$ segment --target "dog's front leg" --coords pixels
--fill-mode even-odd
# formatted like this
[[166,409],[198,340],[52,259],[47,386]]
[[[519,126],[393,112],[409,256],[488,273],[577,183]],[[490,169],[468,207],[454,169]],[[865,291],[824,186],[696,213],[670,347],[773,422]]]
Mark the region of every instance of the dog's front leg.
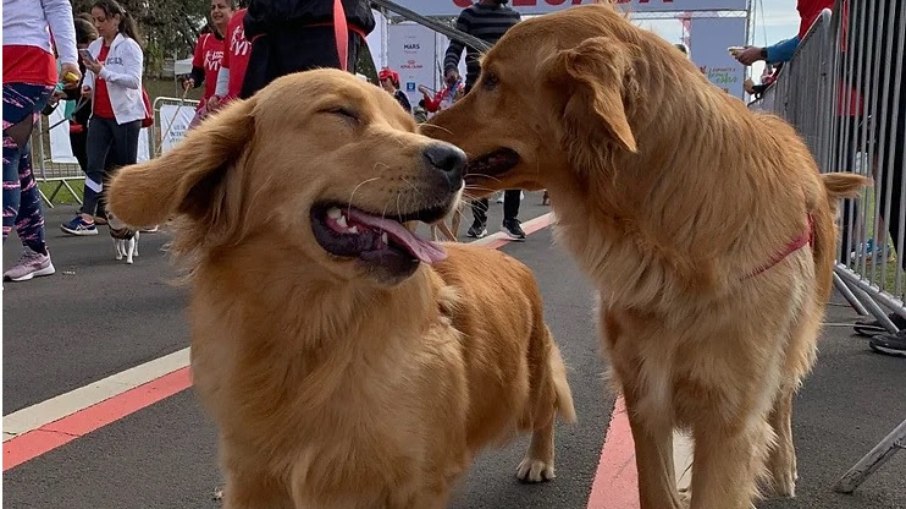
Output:
[[125,241],[126,245],[125,250],[126,248],[126,264],[133,264],[133,256],[136,243],[134,237]]
[[118,239],[113,239],[113,242],[115,250],[115,259],[118,261],[123,259],[123,250],[121,245],[122,241]]
[[137,257],[139,256],[139,240],[140,234],[138,230],[135,231],[134,240],[134,256]]
[[631,396],[628,392],[624,395],[635,447],[641,509],[683,509],[687,506],[683,501],[677,489],[673,453],[673,427],[661,416],[638,415],[635,410],[638,406],[638,398]]
[[765,419],[750,418],[751,424],[742,426],[731,426],[719,423],[717,419],[695,424],[693,433],[695,444],[691,490],[693,509],[749,509],[753,507],[753,501],[756,495],[756,480],[764,464],[764,457],[770,445],[770,438],[769,426]]

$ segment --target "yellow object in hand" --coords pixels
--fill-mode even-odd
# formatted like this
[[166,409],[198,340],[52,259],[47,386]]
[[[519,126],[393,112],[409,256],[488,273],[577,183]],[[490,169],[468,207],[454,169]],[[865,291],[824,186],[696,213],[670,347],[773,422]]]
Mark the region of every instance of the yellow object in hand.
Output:
[[77,82],[79,78],[76,74],[70,71],[70,72],[65,73],[64,77],[64,81],[72,83]]

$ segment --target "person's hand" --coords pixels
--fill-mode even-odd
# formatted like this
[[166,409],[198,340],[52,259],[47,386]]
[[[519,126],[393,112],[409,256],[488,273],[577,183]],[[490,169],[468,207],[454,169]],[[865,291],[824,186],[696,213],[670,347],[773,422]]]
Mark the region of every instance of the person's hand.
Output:
[[763,50],[762,48],[753,46],[748,46],[734,56],[740,63],[746,66],[750,66],[758,61],[763,60],[762,54]]
[[86,68],[91,71],[98,76],[103,68],[103,64],[99,61],[95,60],[87,61],[87,60],[83,62]]
[[191,89],[195,87],[195,83],[193,78],[188,78],[183,80],[183,87],[184,91],[187,90]]
[[456,68],[451,68],[446,71],[445,75],[445,79],[448,83],[453,82],[459,80],[459,75],[458,70],[454,69]]
[[86,85],[82,87],[81,95],[86,98],[90,98],[92,91],[92,89],[88,86]]
[[208,99],[206,103],[206,107],[209,112],[213,112],[218,110],[223,106],[221,97],[214,95]]
[[744,90],[748,93],[754,95],[755,91],[754,90],[755,83],[754,82],[751,78],[747,78],[744,82]]
[[78,87],[78,85],[82,77],[82,73],[77,65],[72,63],[64,63],[61,67],[61,80],[64,84],[64,88],[71,89]]
[[428,96],[431,95],[430,92],[430,90],[424,85],[419,85],[418,87],[418,91],[424,95]]

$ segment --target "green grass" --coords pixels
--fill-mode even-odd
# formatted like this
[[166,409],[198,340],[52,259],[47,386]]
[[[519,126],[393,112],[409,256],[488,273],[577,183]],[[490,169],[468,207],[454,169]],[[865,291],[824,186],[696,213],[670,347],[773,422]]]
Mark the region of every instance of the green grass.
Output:
[[[52,200],[55,205],[78,205],[79,203],[64,185]],[[53,193],[60,185],[60,181],[51,181],[47,182],[38,182],[39,188],[46,198],[50,198]],[[70,187],[72,187],[78,197],[82,198],[84,187],[84,180],[80,178],[67,181]]]

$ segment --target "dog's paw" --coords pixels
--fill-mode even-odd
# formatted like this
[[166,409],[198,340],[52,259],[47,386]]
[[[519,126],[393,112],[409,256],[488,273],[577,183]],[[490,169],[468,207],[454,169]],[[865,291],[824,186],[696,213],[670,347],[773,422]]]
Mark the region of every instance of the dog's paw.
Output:
[[223,497],[223,488],[221,487],[216,487],[212,495],[212,499],[216,501],[222,501]]
[[123,259],[123,256],[118,254],[116,255],[115,256],[115,260],[120,261]]
[[516,476],[520,481],[528,483],[536,483],[549,481],[555,478],[555,473],[553,463],[548,463],[540,460],[529,458],[524,458],[518,467]]
[[128,258],[126,261],[127,264],[133,264],[133,260],[132,258]]
[[788,469],[783,472],[773,472],[771,482],[770,491],[771,497],[784,498],[795,498],[795,487],[798,476],[795,470]]

